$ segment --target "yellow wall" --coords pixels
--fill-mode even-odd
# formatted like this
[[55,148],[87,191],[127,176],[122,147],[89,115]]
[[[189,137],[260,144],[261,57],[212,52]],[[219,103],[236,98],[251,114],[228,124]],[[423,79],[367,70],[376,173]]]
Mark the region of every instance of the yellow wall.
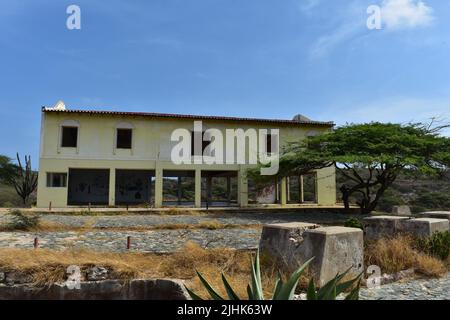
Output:
[[[44,113],[42,121],[39,177],[37,207],[48,207],[50,200],[53,207],[67,207],[67,188],[46,188],[46,172],[68,172],[69,168],[94,168],[111,169],[110,178],[114,179],[114,169],[153,169],[159,171],[164,169],[181,170],[231,170],[238,171],[240,176],[244,176],[245,165],[175,165],[170,160],[170,153],[176,142],[171,142],[170,138],[172,131],[178,128],[193,129],[193,120],[187,119],[168,119],[127,116],[123,117],[107,115],[95,115],[64,113]],[[281,145],[289,141],[295,141],[311,134],[323,132],[327,128],[321,127],[250,123],[243,122],[203,121],[203,129],[214,128],[220,129],[225,136],[225,129],[243,128],[270,129],[280,129],[280,141]],[[330,205],[336,203],[334,169],[319,170],[317,185],[319,204]],[[78,148],[60,148],[60,127],[66,121],[75,121],[79,123]],[[132,150],[115,150],[115,134],[117,125],[123,122],[133,124],[133,143]],[[239,195],[242,205],[246,206],[247,182],[239,179]],[[110,184],[110,205],[114,204],[114,184]]]

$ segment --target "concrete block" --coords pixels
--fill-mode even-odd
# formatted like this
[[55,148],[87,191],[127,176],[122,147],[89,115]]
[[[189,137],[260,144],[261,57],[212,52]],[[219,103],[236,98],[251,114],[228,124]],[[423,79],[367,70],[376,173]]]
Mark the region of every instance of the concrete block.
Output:
[[411,215],[411,211],[409,206],[401,205],[403,206],[394,206],[391,213],[394,215],[399,216],[403,216],[410,217]]
[[384,237],[391,237],[395,235],[395,234],[399,232],[399,223],[404,220],[408,220],[408,217],[392,216],[374,216],[363,219],[364,231],[364,235],[366,240],[373,240],[378,239]]
[[299,223],[292,223],[272,224],[263,226],[259,247],[262,255],[266,255],[277,261],[280,265],[289,266],[296,263],[293,263],[300,259],[300,261],[306,261],[302,254],[303,249],[301,245],[304,240],[304,234],[306,230],[318,228],[321,226],[314,224],[297,222]]
[[324,227],[316,229],[309,230],[305,233],[304,252],[305,256],[309,257],[315,257],[311,264],[310,269],[314,276],[317,283],[322,286],[335,277],[339,273],[343,273],[351,267],[350,274],[355,275],[360,274],[364,269],[364,248],[363,231],[357,228],[335,227]]
[[445,231],[449,230],[449,220],[445,219],[425,218],[420,218],[416,219],[413,219],[401,221],[399,225],[399,231],[403,233],[407,233],[419,237],[430,237],[433,233],[438,232]]
[[278,262],[279,266],[291,272],[296,269],[308,260],[314,256],[314,259],[310,266],[310,270],[319,284],[322,285],[335,277],[337,273],[341,273],[352,267],[351,273],[357,275],[363,270],[363,234],[362,230],[354,228],[336,227],[320,227],[316,225],[307,223],[293,223],[287,224],[268,225],[264,226],[260,244],[260,250],[262,255],[266,255]]
[[442,219],[446,219],[450,220],[450,211],[433,211],[431,212],[425,212],[418,214],[422,217],[435,218]]

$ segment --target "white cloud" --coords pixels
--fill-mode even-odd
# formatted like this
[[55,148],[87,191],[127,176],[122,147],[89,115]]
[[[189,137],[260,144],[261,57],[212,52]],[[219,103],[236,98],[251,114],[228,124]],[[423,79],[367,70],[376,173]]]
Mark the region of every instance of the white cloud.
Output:
[[310,50],[310,58],[321,58],[326,55],[334,48],[342,43],[347,41],[353,38],[358,35],[361,29],[359,25],[355,23],[348,23],[344,24],[332,32],[323,36],[319,37],[313,44]]
[[[322,58],[335,48],[344,43],[347,43],[355,39],[364,35],[369,35],[366,25],[366,7],[357,2],[352,2],[347,8],[338,14],[338,24],[333,23],[330,32],[319,37],[312,45],[310,49],[310,58]],[[383,0],[381,7],[381,17],[385,29],[392,30],[402,30],[425,26],[429,25],[434,19],[433,12],[433,8],[427,5],[424,1],[418,0]],[[317,2],[314,0],[309,1],[304,4]]]
[[412,28],[429,25],[434,20],[433,13],[433,9],[422,1],[418,0],[384,0],[381,7],[381,15],[383,23],[386,29],[399,29]]

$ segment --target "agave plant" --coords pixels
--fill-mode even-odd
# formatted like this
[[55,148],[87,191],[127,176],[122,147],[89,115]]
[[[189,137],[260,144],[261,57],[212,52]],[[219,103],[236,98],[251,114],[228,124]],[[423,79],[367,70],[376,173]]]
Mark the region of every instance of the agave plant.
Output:
[[[350,288],[356,283],[356,285],[345,298],[347,300],[358,300],[361,274],[353,279],[344,282],[340,282],[350,270],[349,268],[346,272],[337,275],[317,291],[314,284],[314,279],[310,279],[307,294],[307,300],[335,300],[338,295]],[[295,271],[290,276],[286,282],[283,282],[280,272],[278,274],[273,293],[270,300],[293,300],[296,288],[300,278],[304,271],[314,258],[311,258]],[[251,283],[247,287],[248,300],[265,300],[262,286],[259,254],[259,250],[256,255],[256,259],[251,263],[252,270],[251,275]],[[223,272],[221,276],[228,298],[222,297],[207,281],[200,272],[196,271],[201,282],[213,300],[241,300],[229,283]],[[186,287],[186,289],[193,300],[204,300],[201,297]]]

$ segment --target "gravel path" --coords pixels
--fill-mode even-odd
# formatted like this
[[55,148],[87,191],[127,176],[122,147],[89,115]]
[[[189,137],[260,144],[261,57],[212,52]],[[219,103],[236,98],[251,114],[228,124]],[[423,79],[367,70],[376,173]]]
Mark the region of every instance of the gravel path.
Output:
[[0,247],[7,248],[33,248],[34,238],[39,237],[39,247],[42,248],[61,250],[69,248],[80,248],[89,249],[97,251],[110,251],[121,252],[126,251],[126,246],[127,236],[131,236],[132,250],[146,252],[172,252],[180,249],[189,241],[197,243],[203,247],[211,248],[218,247],[229,247],[237,249],[256,249],[258,245],[261,231],[257,229],[250,229],[190,230],[160,230],[135,232],[129,231],[104,231],[82,232],[43,232],[39,233],[19,232],[0,232]]
[[361,289],[360,294],[360,299],[363,300],[450,300],[450,272],[447,276],[440,279],[422,279],[405,282],[398,282],[382,286],[377,289]]
[[[122,228],[131,227],[148,227],[169,224],[191,224],[193,225],[213,221],[225,224],[246,225],[291,222],[299,221],[304,222],[311,222],[321,224],[341,224],[351,216],[349,215],[331,213],[249,213],[216,214],[212,213],[207,215],[176,215],[172,216],[156,215],[152,214],[146,215],[101,216],[88,216],[52,215],[42,215],[40,220],[44,221],[56,222],[67,226],[80,227],[88,225],[95,228],[105,228],[118,227]],[[6,223],[10,220],[11,216],[6,214],[0,214],[0,223]]]
[[[41,215],[41,222],[51,222],[74,228],[89,227],[84,231],[61,231],[33,233],[29,232],[0,232],[0,247],[8,247],[31,248],[35,237],[39,238],[40,247],[60,250],[69,247],[81,247],[94,250],[113,251],[121,251],[125,250],[127,235],[132,237],[132,249],[147,252],[166,252],[179,250],[187,241],[193,241],[204,247],[227,247],[239,249],[255,249],[258,245],[262,228],[249,228],[255,225],[300,221],[324,224],[341,224],[350,216],[341,214],[325,213],[248,213],[216,214],[212,213],[207,215],[158,215],[152,214],[140,215],[101,216],[51,215]],[[248,228],[242,227],[211,230],[205,229],[171,229],[166,227],[172,225],[197,225],[206,222],[216,222],[227,225],[249,226]],[[0,223],[4,224],[11,220],[11,215],[5,214],[0,214]],[[136,227],[147,228],[162,226],[166,228],[154,230],[131,230]],[[107,228],[120,228],[125,230],[117,230]]]

